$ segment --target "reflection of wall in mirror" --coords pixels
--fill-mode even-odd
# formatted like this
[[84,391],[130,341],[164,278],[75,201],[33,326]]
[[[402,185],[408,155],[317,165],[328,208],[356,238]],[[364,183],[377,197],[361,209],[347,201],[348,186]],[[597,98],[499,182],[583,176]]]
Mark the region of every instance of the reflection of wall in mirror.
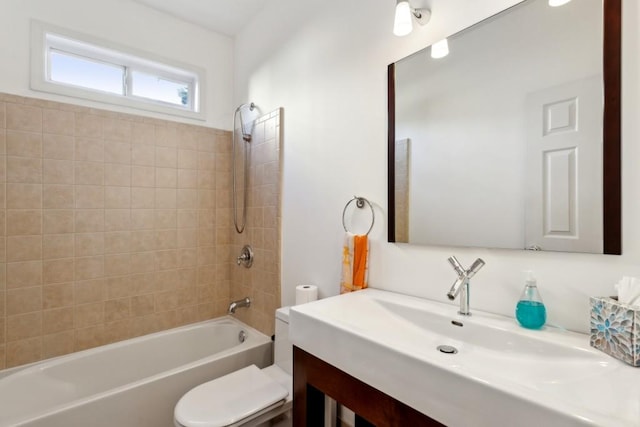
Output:
[[410,138],[395,141],[395,234],[397,242],[408,242],[409,236],[409,188],[410,152]]
[[415,54],[396,63],[396,139],[408,138],[412,141],[410,151],[412,166],[410,170],[409,243],[523,249],[525,244],[526,133],[525,129],[526,95],[533,91],[601,73],[602,13],[600,0],[584,0],[570,3],[560,8],[549,8],[546,0],[534,0],[512,10],[503,18],[497,18],[450,39],[450,55],[440,60],[430,59],[428,51]]

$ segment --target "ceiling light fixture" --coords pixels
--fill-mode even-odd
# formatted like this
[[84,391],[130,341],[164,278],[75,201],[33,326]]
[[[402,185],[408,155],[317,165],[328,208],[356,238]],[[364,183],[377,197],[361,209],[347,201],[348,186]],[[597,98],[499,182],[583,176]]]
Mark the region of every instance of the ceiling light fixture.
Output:
[[443,58],[449,54],[448,40],[446,38],[434,43],[431,47],[431,57],[435,59]]
[[419,24],[424,25],[428,22],[431,16],[431,13],[429,9],[419,8],[412,8],[408,0],[397,0],[395,12],[395,16],[393,33],[397,36],[403,36],[411,33],[413,26],[413,19],[414,17]]
[[554,7],[562,6],[562,5],[566,4],[572,0],[548,0],[548,2],[549,6]]

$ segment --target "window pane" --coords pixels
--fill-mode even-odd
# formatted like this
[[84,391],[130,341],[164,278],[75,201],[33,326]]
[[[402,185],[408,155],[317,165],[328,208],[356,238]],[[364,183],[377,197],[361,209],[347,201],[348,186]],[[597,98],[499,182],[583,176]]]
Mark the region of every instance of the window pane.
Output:
[[51,74],[50,79],[53,81],[116,94],[124,95],[123,86],[124,67],[96,61],[62,52],[51,50],[50,55]]
[[189,85],[185,82],[179,82],[168,80],[158,76],[135,71],[132,71],[132,95],[168,103],[175,105],[189,106]]

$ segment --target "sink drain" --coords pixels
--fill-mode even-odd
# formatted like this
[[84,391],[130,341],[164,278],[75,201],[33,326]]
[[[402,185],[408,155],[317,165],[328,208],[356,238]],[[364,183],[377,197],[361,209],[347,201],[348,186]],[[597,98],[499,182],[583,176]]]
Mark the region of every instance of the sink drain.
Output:
[[447,345],[441,345],[437,347],[437,350],[443,353],[448,354],[456,354],[458,351],[455,347]]

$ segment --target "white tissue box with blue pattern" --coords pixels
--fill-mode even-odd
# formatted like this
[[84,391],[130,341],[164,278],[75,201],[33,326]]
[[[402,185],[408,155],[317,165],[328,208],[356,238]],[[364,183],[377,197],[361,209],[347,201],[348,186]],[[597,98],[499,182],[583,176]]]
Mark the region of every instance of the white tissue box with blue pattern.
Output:
[[590,345],[624,362],[636,367],[640,366],[640,308],[621,303],[614,297],[591,297],[590,336]]

